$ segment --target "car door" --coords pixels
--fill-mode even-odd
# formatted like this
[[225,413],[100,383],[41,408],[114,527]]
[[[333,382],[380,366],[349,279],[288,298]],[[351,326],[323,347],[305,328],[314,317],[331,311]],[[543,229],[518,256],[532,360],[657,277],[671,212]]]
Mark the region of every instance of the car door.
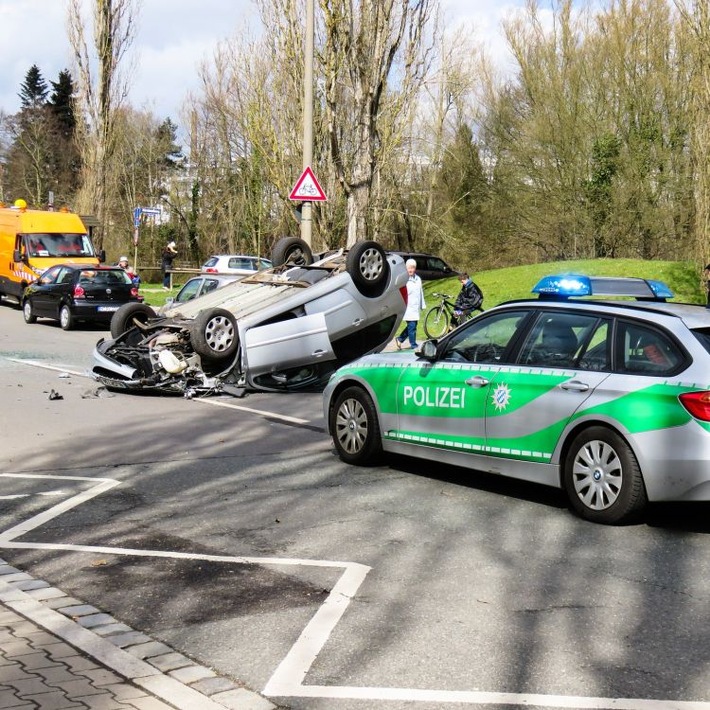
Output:
[[532,322],[520,347],[516,364],[503,366],[490,378],[485,405],[486,453],[491,456],[545,463],[550,462],[562,432],[575,413],[610,374],[610,360],[611,320],[600,318],[594,313],[557,310],[540,310]]
[[397,383],[397,430],[386,435],[400,441],[461,452],[462,454],[483,453],[485,449],[485,423],[486,407],[490,394],[490,386],[508,357],[524,323],[528,317],[528,311],[515,309],[491,314],[477,319],[455,332],[440,344],[435,362],[416,360],[404,368]]
[[30,298],[35,315],[56,317],[57,308],[54,307],[57,299],[57,282],[61,272],[66,271],[66,267],[58,265],[49,269],[43,273],[36,283],[32,285]]
[[309,315],[252,327],[246,330],[243,337],[245,367],[252,378],[265,373],[278,371],[300,366],[335,359],[330,340],[325,314],[319,312]]

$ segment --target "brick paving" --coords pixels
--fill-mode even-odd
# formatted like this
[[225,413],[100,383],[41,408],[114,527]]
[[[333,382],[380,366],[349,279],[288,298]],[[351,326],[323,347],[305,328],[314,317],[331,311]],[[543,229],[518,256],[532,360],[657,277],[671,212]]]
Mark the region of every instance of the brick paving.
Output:
[[114,618],[11,566],[0,558],[0,709],[5,710],[175,710],[276,710],[276,706],[258,694],[198,664],[167,646],[127,626]]

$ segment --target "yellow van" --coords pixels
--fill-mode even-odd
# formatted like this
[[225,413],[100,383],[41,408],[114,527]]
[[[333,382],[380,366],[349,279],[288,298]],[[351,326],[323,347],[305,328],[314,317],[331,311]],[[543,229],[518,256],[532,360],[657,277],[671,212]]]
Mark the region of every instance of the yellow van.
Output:
[[66,262],[97,265],[104,260],[96,251],[86,227],[78,215],[65,210],[53,211],[28,209],[24,200],[17,200],[13,207],[0,207],[0,296],[11,296],[20,300],[25,287],[48,268],[56,264]]

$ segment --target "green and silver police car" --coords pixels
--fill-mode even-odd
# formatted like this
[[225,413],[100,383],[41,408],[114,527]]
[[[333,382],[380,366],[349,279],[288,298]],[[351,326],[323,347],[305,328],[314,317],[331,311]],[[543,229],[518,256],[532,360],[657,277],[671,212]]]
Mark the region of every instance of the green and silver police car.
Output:
[[566,275],[544,277],[533,290],[537,298],[506,303],[487,311],[437,341],[425,341],[416,353],[383,352],[364,357],[336,371],[324,392],[324,413],[338,455],[347,463],[365,465],[376,461],[383,450],[564,488],[573,509],[583,518],[612,525],[637,519],[648,501],[710,501],[710,310],[702,306],[668,302],[673,295],[664,283],[640,279]]

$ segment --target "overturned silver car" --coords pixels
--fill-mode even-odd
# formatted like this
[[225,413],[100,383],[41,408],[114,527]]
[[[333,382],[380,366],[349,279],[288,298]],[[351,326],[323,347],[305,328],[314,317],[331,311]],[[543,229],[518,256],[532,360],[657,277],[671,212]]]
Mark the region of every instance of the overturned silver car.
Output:
[[191,396],[224,392],[239,396],[250,390],[282,391],[323,388],[333,370],[367,353],[379,351],[394,337],[406,307],[406,269],[401,256],[388,253],[374,241],[358,242],[354,247],[313,257],[308,245],[298,238],[280,239],[273,251],[274,266],[190,301],[164,308],[159,316],[148,304],[127,304],[114,315],[111,324],[111,339],[100,339],[94,351],[93,377],[112,390],[153,391]]

